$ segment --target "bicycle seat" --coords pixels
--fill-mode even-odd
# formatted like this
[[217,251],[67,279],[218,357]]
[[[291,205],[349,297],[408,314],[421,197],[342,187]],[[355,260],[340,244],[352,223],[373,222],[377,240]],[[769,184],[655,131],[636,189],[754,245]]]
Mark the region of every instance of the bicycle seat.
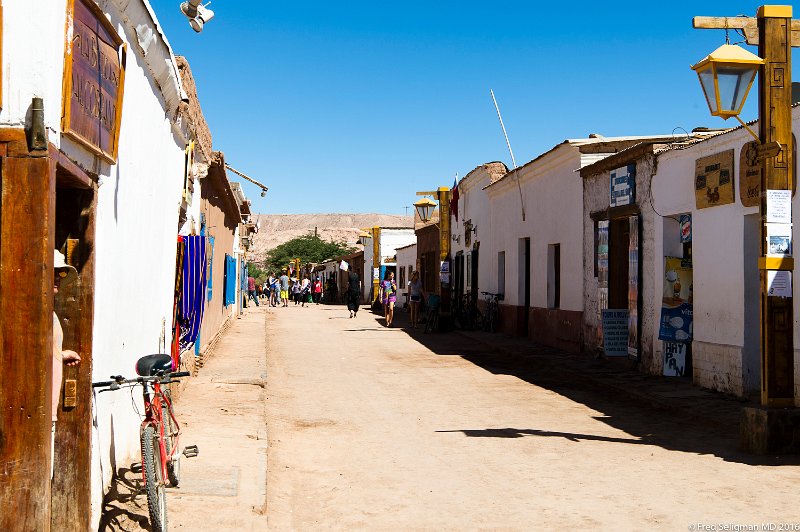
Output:
[[172,360],[170,356],[166,354],[154,354],[141,357],[136,364],[136,371],[139,376],[153,376],[160,373],[170,372],[173,368],[172,364]]

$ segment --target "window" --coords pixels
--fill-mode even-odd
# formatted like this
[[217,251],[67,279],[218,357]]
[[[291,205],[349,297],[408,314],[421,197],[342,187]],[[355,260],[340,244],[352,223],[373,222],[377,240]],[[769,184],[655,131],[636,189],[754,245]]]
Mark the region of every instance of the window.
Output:
[[502,251],[498,253],[498,272],[497,293],[501,294],[505,294],[505,253],[506,252]]
[[552,244],[548,246],[548,271],[547,284],[548,308],[552,309],[556,309],[560,308],[560,288],[561,284],[560,275],[560,244]]

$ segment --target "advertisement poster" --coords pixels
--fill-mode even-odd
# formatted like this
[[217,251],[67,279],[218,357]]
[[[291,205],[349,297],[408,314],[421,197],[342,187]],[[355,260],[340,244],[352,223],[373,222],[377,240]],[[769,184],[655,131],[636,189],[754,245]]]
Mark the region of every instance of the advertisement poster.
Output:
[[791,199],[791,191],[787,190],[767,190],[767,210],[766,221],[768,222],[788,224],[792,224]]
[[639,216],[631,216],[629,219],[629,252],[628,285],[628,308],[629,312],[628,337],[628,354],[632,357],[637,357],[639,353],[639,268]]
[[700,209],[734,203],[733,166],[734,150],[728,150],[717,154],[697,159],[695,166],[695,191],[696,207]]
[[[597,262],[596,266],[598,285],[598,321],[602,323],[602,311],[608,307],[608,262],[609,240],[609,221],[605,220],[600,220],[597,225]],[[598,327],[598,343],[602,344],[602,327]]]
[[692,299],[693,285],[693,276],[692,263],[681,258],[671,257],[665,257],[665,270],[659,333],[659,340],[678,342],[688,342],[692,340],[693,318],[693,303]]
[[603,344],[605,355],[609,357],[616,356],[628,356],[628,309],[603,309],[602,316]]
[[767,287],[769,296],[777,297],[792,298],[792,280],[791,276],[792,272],[788,271],[777,271],[771,270],[767,272]]
[[674,376],[679,377],[683,376],[685,372],[687,345],[686,343],[665,341],[663,344],[664,347],[663,376]]
[[683,214],[679,216],[680,232],[680,239],[681,243],[688,243],[692,241],[691,222],[691,214]]
[[792,237],[792,224],[767,223],[767,256],[788,257],[792,255],[791,243]]

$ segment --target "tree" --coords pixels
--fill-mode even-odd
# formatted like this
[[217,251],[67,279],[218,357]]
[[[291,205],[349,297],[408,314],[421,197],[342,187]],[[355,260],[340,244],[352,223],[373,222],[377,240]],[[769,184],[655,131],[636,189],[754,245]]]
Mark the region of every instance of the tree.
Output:
[[257,263],[251,262],[247,263],[248,276],[254,278],[256,284],[263,284],[267,279],[268,275],[265,271],[261,269]]
[[329,259],[354,252],[356,248],[349,246],[345,241],[325,241],[310,232],[307,234],[290,240],[274,248],[267,253],[266,262],[268,268],[278,272],[296,258],[300,258],[302,264],[322,262]]

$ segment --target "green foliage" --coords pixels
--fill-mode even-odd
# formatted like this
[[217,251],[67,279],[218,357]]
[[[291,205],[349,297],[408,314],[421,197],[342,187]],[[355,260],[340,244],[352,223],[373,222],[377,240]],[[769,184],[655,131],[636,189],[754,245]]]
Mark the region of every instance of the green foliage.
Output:
[[345,242],[325,241],[310,232],[308,234],[296,238],[284,243],[269,251],[266,258],[266,263],[269,269],[277,273],[288,265],[294,258],[301,258],[301,264],[318,263],[339,256],[354,252],[355,248],[350,246]]
[[257,263],[251,262],[247,263],[248,276],[253,277],[255,280],[256,284],[263,284],[267,280],[268,276],[268,272],[261,269]]

